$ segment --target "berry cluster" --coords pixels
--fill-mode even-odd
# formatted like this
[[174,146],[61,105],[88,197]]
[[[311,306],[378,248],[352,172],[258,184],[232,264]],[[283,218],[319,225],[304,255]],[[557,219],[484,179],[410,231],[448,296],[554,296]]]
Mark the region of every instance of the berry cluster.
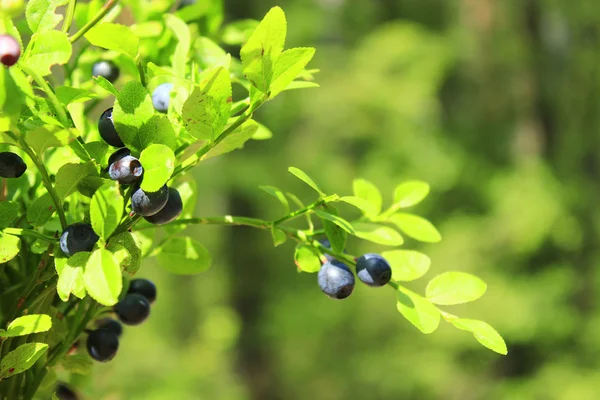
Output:
[[100,362],[107,362],[114,358],[119,348],[119,338],[124,330],[121,323],[127,325],[136,325],[140,324],[146,320],[150,313],[151,304],[156,300],[156,287],[151,281],[144,279],[135,279],[130,282],[129,289],[125,297],[114,306],[113,310],[119,321],[111,318],[106,318],[98,321],[97,329],[88,331],[87,346],[87,351],[92,358]]
[[[355,284],[355,279],[354,275],[348,266],[329,255],[325,255],[325,260],[318,273],[318,282],[321,289],[328,297],[335,299],[343,299],[349,296],[353,292]],[[380,255],[372,253],[368,253],[356,259],[356,274],[361,281],[371,287],[380,287],[385,285],[390,281],[392,274],[391,265]],[[325,247],[330,248],[330,242],[322,239],[321,244]]]

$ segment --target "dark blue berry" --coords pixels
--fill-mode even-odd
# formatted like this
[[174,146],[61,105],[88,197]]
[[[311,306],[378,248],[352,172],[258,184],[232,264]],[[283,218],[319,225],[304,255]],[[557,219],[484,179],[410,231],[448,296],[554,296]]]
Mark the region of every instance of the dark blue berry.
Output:
[[141,188],[137,188],[132,195],[131,200],[132,210],[137,214],[145,217],[153,215],[159,212],[167,203],[169,195],[168,187],[165,185],[155,192],[144,192]]
[[111,107],[103,112],[99,119],[98,124],[98,128],[100,135],[105,142],[110,145],[116,147],[124,147],[124,144],[118,134],[115,128],[114,123],[112,118],[113,108]]
[[117,352],[119,345],[119,340],[116,334],[106,329],[97,329],[89,333],[87,341],[87,348],[88,352],[92,358],[100,362],[107,362],[114,358]]
[[78,252],[92,251],[99,238],[90,225],[85,223],[75,223],[75,224],[68,226],[63,232],[60,238],[60,247],[63,252],[69,256],[70,256]]
[[328,297],[335,299],[343,299],[349,296],[353,291],[355,283],[355,279],[350,269],[344,264],[336,260],[332,260],[323,264],[318,274],[318,282],[321,289]]
[[169,188],[169,195],[168,200],[166,204],[160,211],[155,214],[150,216],[144,217],[147,221],[153,224],[159,225],[168,223],[174,220],[181,214],[183,207],[181,197],[178,191],[173,188]]
[[92,67],[92,75],[95,77],[102,76],[110,82],[115,82],[118,78],[120,74],[120,71],[117,65],[112,62],[113,61],[104,60],[95,63]]
[[117,150],[109,156],[108,164],[110,167],[110,165],[126,156],[130,156],[131,152],[128,148],[124,147]]
[[23,175],[27,168],[27,166],[23,160],[20,156],[14,153],[10,152],[0,152],[0,177],[7,178],[17,178]]
[[[329,240],[327,239],[322,239],[318,241],[321,245],[329,249],[331,249],[331,245]],[[324,253],[323,254],[327,261],[331,261],[336,259],[331,255]]]
[[361,281],[370,286],[376,287],[385,285],[390,281],[392,274],[391,266],[389,264],[380,254],[369,253],[358,257],[356,267],[357,275]]
[[109,165],[109,175],[112,180],[116,180],[123,184],[127,184],[132,183],[141,177],[143,172],[143,168],[141,164],[137,158],[127,155]]
[[144,296],[148,301],[151,304],[156,300],[157,292],[156,286],[150,280],[144,279],[132,279],[129,284],[128,294],[138,294]]
[[98,328],[107,330],[113,333],[118,337],[122,336],[123,328],[121,324],[121,323],[111,318],[105,318],[97,322],[97,324]]
[[21,53],[21,49],[18,41],[13,37],[4,33],[3,35],[0,35],[0,61],[4,66],[9,67],[17,63],[20,57]]
[[150,314],[150,303],[143,295],[135,293],[127,294],[125,298],[114,306],[114,310],[117,314],[121,322],[127,325],[137,325],[143,322]]
[[155,88],[152,94],[152,102],[155,110],[164,113],[167,113],[170,101],[170,93],[173,87],[173,83],[163,83]]

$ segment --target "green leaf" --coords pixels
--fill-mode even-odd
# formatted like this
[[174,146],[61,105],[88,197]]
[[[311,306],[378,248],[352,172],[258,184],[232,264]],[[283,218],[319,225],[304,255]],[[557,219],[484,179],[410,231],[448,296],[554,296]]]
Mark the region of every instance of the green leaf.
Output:
[[144,178],[142,181],[141,186],[142,190],[150,192],[156,192],[169,180],[175,168],[175,155],[169,147],[161,144],[152,144],[142,151],[139,160],[144,169]]
[[175,134],[172,125],[166,116],[155,115],[151,98],[147,90],[138,81],[129,81],[121,90],[114,105],[113,114],[113,120],[119,136],[128,148],[141,151],[152,144],[163,144],[172,149],[175,147],[176,141]]
[[97,76],[99,77],[94,77],[94,79],[98,85],[99,86],[110,93],[116,97],[117,95],[118,97],[118,92],[114,85],[105,78],[101,76]]
[[315,53],[315,48],[292,48],[281,53],[276,62],[273,73],[273,78],[270,87],[270,97],[272,98],[287,88],[292,82],[303,70],[313,57]]
[[461,304],[473,301],[479,298],[485,293],[487,286],[480,278],[470,274],[462,272],[445,272],[433,278],[426,287],[426,297],[433,303],[441,305],[450,305]]
[[107,240],[118,226],[121,219],[124,208],[124,200],[119,190],[118,182],[112,182],[99,188],[93,195],[90,205],[90,214],[92,229],[102,238]]
[[141,260],[142,254],[140,247],[134,237],[130,232],[124,232],[114,236],[109,240],[108,247],[109,251],[112,247],[111,246],[117,245],[121,246],[126,249],[129,254],[130,258],[125,263],[121,263],[121,265],[129,275],[134,275],[138,271],[141,264]]
[[70,129],[66,129],[56,126],[48,125],[44,125],[29,131],[26,133],[25,138],[26,143],[35,151],[38,156],[41,156],[45,150],[49,148],[66,146],[75,139],[74,131]]
[[286,242],[287,238],[287,236],[284,231],[273,226],[271,229],[271,234],[274,245],[276,247]]
[[243,66],[243,73],[252,85],[264,93],[268,93],[273,77],[276,62],[280,55],[283,49],[286,36],[287,25],[285,15],[283,11],[280,7],[273,7],[267,14],[242,48],[240,54]]
[[22,336],[34,333],[46,332],[51,329],[52,325],[51,316],[44,314],[32,314],[17,318],[10,323],[5,331],[0,329],[0,337],[13,337]]
[[67,105],[73,103],[80,103],[88,101],[96,98],[99,96],[95,93],[84,89],[66,86],[58,86],[55,91],[57,97],[63,105]]
[[312,247],[307,246],[303,244],[298,244],[295,250],[294,259],[295,263],[299,269],[305,272],[312,273],[320,271],[321,264],[319,256]]
[[127,26],[114,23],[104,22],[95,26],[86,33],[85,37],[91,44],[105,49],[112,50],[126,54],[133,58],[137,57],[139,46],[139,40],[132,30]]
[[160,250],[157,256],[158,261],[162,268],[168,271],[176,274],[187,275],[197,274],[203,272],[210,267],[211,259],[210,255],[205,247],[198,242],[188,237],[176,237],[169,240]]
[[321,195],[324,195],[324,193],[319,187],[313,179],[309,177],[306,173],[299,169],[295,167],[289,167],[288,170],[291,173],[299,179],[311,187]]
[[260,22],[252,19],[245,19],[232,22],[224,27],[222,35],[222,39],[223,43],[230,45],[240,45],[246,42],[250,37]]
[[[23,74],[11,73],[8,69],[4,68],[0,72],[0,132],[13,130],[13,128],[16,124],[21,111],[21,107],[24,99],[24,95],[33,96],[33,92],[25,77],[23,82],[19,83],[14,77],[22,77]],[[0,136],[0,142],[13,143],[12,138]],[[11,67],[10,71],[19,71]]]
[[0,233],[0,264],[5,263],[9,261],[15,257],[19,253],[21,246],[21,242],[19,237],[7,234]]
[[181,78],[185,78],[186,72],[187,57],[190,47],[191,41],[189,28],[183,20],[171,14],[167,14],[164,16],[167,27],[173,31],[178,40],[173,57],[173,70],[176,76]]
[[199,63],[199,66],[205,68],[211,68],[221,66],[227,69],[229,69],[231,62],[231,55],[227,53],[217,44],[210,39],[202,36],[194,40],[194,50]]
[[458,318],[450,321],[453,325],[459,329],[472,332],[476,340],[484,346],[500,354],[504,355],[508,354],[507,346],[500,334],[491,326],[485,322],[479,320]]
[[91,358],[85,354],[75,354],[63,358],[60,364],[67,372],[82,375],[90,375],[91,371],[94,364]]
[[374,184],[367,180],[363,179],[355,179],[353,182],[353,192],[355,196],[364,200],[371,204],[370,211],[365,213],[368,216],[374,216],[378,215],[381,211],[382,207],[382,198],[381,194],[379,190]]
[[253,140],[265,140],[269,139],[273,137],[273,133],[265,126],[259,123],[256,124],[258,124],[258,128],[257,130],[252,137]]
[[51,218],[53,214],[56,210],[55,206],[49,193],[45,193],[39,197],[31,204],[27,210],[27,221],[31,224],[35,226],[42,226],[46,224]]
[[430,258],[426,255],[417,251],[411,250],[394,250],[392,251],[383,252],[382,255],[389,263],[392,269],[392,280],[397,281],[413,281],[425,275],[430,268],[431,262]]
[[394,194],[394,204],[392,207],[396,209],[410,207],[419,203],[429,194],[430,188],[428,183],[421,181],[407,181],[396,187]]
[[87,177],[96,175],[96,170],[92,162],[81,164],[68,163],[63,165],[58,171],[56,175],[56,179],[55,190],[62,200],[77,190],[78,185]]
[[231,110],[232,88],[229,73],[224,67],[217,67],[206,82],[199,87],[195,87],[183,106],[182,113],[184,124],[188,132],[195,138],[210,141],[214,141],[222,132],[227,123]]
[[108,152],[108,146],[105,142],[101,141],[93,141],[85,143],[84,147],[87,152],[91,158],[96,164],[101,166],[105,165],[106,160],[106,156]]
[[122,281],[121,270],[117,261],[111,252],[103,248],[99,248],[92,253],[86,264],[83,276],[86,290],[93,299],[105,306],[112,306],[116,304],[122,289]]
[[67,302],[72,292],[76,297],[81,298],[85,297],[86,292],[83,277],[85,267],[91,255],[91,252],[79,252],[68,258],[55,258],[55,267],[58,275],[57,290],[58,294],[62,301]]
[[87,197],[92,198],[94,193],[102,186],[111,182],[111,180],[102,178],[97,176],[87,176],[80,181],[77,186],[77,190],[83,195]]
[[251,139],[257,130],[258,128],[258,124],[252,120],[247,121],[209,150],[201,159],[204,160],[216,156],[224,154],[243,147],[244,143]]
[[48,348],[48,344],[42,343],[25,343],[9,353],[0,361],[0,378],[2,379],[7,378],[20,373],[32,367],[35,363],[44,353]]
[[342,218],[338,216],[319,210],[314,210],[315,214],[320,218],[324,220],[327,220],[332,222],[341,228],[348,233],[354,235],[355,233],[353,226],[349,222]]
[[412,238],[423,242],[434,243],[441,241],[441,236],[437,229],[428,220],[416,215],[404,213],[396,213],[389,218],[389,222],[393,223],[407,235]]
[[357,197],[353,196],[343,196],[338,200],[350,204],[362,211],[366,215],[376,215],[380,212],[375,205],[371,202],[362,198]]
[[410,322],[422,332],[426,334],[429,334],[435,331],[439,325],[440,319],[440,312],[431,302],[415,293],[405,288],[399,287],[397,293],[397,307],[400,313]]
[[62,65],[68,62],[72,53],[72,46],[66,34],[60,31],[51,30],[42,34],[34,34],[28,47],[29,51],[26,53],[26,57],[24,61],[28,66],[42,76],[50,75],[52,73],[50,68],[54,65]]
[[[332,250],[337,253],[340,253],[344,252],[348,235],[346,231],[335,223],[327,219],[323,219],[322,222],[325,233],[330,243]],[[329,214],[337,217],[339,214],[336,208],[330,205],[326,205],[325,208],[326,212]]]
[[26,15],[27,23],[33,33],[46,31],[54,29],[62,19],[62,15],[54,13],[57,7],[67,4],[69,0],[30,0],[27,2]]
[[356,236],[362,239],[383,245],[390,246],[398,246],[402,245],[404,241],[402,236],[395,230],[389,227],[372,223],[354,222],[352,224]]
[[277,199],[283,207],[284,209],[284,214],[289,214],[290,210],[288,201],[283,192],[277,188],[272,186],[259,186],[260,189],[271,195]]
[[0,202],[0,229],[10,226],[17,218],[19,213],[19,205],[15,202],[9,201]]

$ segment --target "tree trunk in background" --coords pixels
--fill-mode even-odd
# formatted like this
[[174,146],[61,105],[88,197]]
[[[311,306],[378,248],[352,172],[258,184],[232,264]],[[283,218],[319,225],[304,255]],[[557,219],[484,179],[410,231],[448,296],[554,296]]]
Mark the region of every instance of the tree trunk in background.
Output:
[[[269,275],[269,271],[261,266],[268,266],[267,254],[260,250],[264,247],[265,235],[256,232],[253,228],[237,227],[228,231],[228,243],[226,248],[231,249],[228,253],[230,259],[226,264],[231,266],[230,276],[231,282],[232,304],[241,318],[241,329],[237,347],[238,355],[237,361],[239,370],[245,382],[251,398],[258,400],[277,400],[284,399],[281,393],[278,375],[270,358],[272,351],[265,336],[260,330],[264,323],[262,319],[266,296],[272,285]],[[240,192],[232,191],[229,197],[230,204],[229,209],[233,215],[246,215],[251,216],[256,214],[252,202]]]

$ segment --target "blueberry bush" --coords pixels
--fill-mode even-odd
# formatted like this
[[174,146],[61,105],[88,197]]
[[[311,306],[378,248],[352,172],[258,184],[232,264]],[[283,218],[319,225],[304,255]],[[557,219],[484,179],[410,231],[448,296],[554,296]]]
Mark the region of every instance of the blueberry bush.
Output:
[[[191,224],[243,225],[268,232],[276,247],[289,239],[297,243],[293,257],[298,272],[315,274],[316,285],[330,298],[343,299],[353,294],[357,280],[371,287],[388,287],[394,291],[398,312],[425,335],[434,332],[442,319],[459,329],[468,331],[484,346],[502,355],[508,352],[502,337],[484,321],[459,317],[439,308],[473,301],[485,294],[486,284],[477,277],[463,272],[445,272],[430,279],[423,296],[409,289],[406,284],[427,274],[431,260],[419,251],[396,249],[404,243],[403,235],[431,244],[442,240],[438,231],[427,219],[405,210],[420,203],[429,193],[429,184],[418,180],[400,183],[394,190],[393,203],[383,209],[381,191],[366,179],[354,179],[351,195],[329,194],[299,168],[289,167],[289,173],[315,190],[315,197],[306,202],[273,186],[259,187],[280,202],[281,218],[270,220],[229,215],[214,217],[197,216],[195,207],[199,193],[189,172],[203,161],[242,148],[247,141],[269,139],[273,133],[254,119],[255,111],[287,90],[314,88],[317,70],[307,67],[316,50],[306,47],[285,49],[286,19],[282,8],[272,8],[261,21],[246,20],[223,23],[218,3],[192,3],[167,0],[149,1],[122,1],[31,0],[25,5],[18,1],[2,3],[0,26],[0,177],[0,388],[2,399],[30,399],[37,395],[58,398],[75,398],[75,388],[57,380],[57,371],[88,373],[94,361],[106,362],[116,357],[123,325],[138,325],[148,318],[159,291],[151,281],[135,278],[145,257],[155,257],[162,267],[175,274],[198,274],[210,267],[211,258],[205,246],[181,233]],[[381,254],[354,255],[345,246],[349,235],[392,249]],[[344,203],[358,210],[360,218],[345,218],[337,209]],[[129,26],[117,22],[124,10],[136,20]],[[223,49],[240,48],[239,59]]]

